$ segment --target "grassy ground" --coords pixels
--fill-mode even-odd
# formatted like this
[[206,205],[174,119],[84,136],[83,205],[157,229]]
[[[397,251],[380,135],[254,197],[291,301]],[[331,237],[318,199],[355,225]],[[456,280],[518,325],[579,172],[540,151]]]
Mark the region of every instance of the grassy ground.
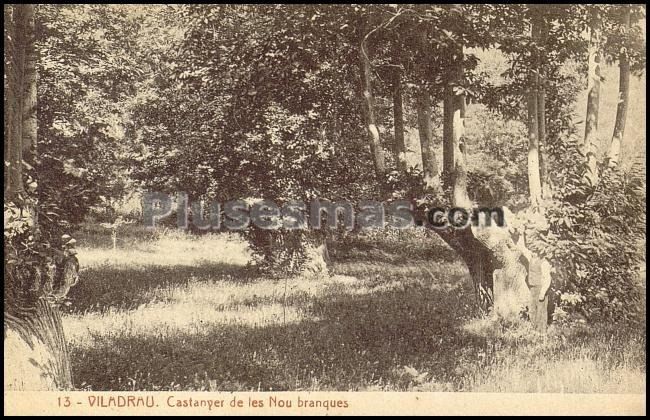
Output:
[[261,277],[248,265],[248,249],[234,234],[192,237],[176,232],[153,233],[131,226],[119,235],[118,250],[113,252],[109,234],[98,228],[87,228],[77,234],[82,271],[80,282],[71,292],[63,324],[71,346],[75,386],[86,390],[383,390],[640,393],[645,391],[645,331],[631,331],[619,328],[552,327],[547,337],[540,337],[523,327],[511,327],[476,316],[474,298],[465,267],[435,238],[414,232],[390,239],[382,235],[345,241],[332,248],[333,275],[326,278],[273,279]]

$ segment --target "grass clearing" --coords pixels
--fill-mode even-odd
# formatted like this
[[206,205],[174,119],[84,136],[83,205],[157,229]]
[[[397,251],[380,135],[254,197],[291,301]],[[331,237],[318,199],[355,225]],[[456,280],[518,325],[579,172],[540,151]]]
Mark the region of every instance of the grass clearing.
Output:
[[437,239],[416,232],[391,239],[351,238],[332,248],[333,273],[330,277],[276,279],[262,277],[248,264],[249,250],[235,235],[217,234],[194,237],[181,232],[154,233],[129,225],[114,253],[108,232],[87,227],[79,234],[80,282],[70,293],[70,305],[65,308],[64,326],[71,348],[75,385],[82,390],[392,390],[514,392],[591,392],[628,393],[645,391],[645,331],[599,327],[551,327],[548,336],[542,338],[523,326],[508,326],[499,321],[479,318],[475,311],[473,290],[466,270]]

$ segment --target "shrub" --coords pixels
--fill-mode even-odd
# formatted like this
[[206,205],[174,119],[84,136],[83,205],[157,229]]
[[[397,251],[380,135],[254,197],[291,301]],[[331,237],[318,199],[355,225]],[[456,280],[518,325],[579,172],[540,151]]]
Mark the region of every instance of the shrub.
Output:
[[557,195],[546,209],[547,228],[537,234],[531,247],[552,261],[556,271],[554,286],[560,297],[558,315],[577,313],[592,321],[620,321],[639,322],[643,319],[644,287],[637,272],[644,261],[643,249],[645,241],[645,174],[642,161],[633,163],[630,171],[608,167],[604,164],[600,169],[600,181],[594,186],[587,185],[583,179],[585,167],[574,162],[586,161],[575,141],[571,140],[564,145],[564,160],[559,166]]

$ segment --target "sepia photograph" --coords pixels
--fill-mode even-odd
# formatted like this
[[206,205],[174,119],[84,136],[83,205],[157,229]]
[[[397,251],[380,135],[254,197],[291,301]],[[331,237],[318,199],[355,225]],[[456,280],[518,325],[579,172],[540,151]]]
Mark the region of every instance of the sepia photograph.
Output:
[[645,4],[4,4],[4,413],[8,415],[241,415],[422,415],[646,414],[646,8]]

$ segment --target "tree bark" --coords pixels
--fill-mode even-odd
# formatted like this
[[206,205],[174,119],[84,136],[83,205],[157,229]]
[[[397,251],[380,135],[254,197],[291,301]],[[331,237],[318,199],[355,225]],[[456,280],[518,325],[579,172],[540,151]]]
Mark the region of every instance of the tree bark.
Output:
[[[619,101],[617,106],[617,110],[614,129],[611,143],[608,154],[609,160],[609,165],[613,167],[618,164],[620,157],[620,150],[624,136],[629,98],[630,65],[626,47],[622,47],[619,56]],[[631,26],[630,6],[626,5],[623,12],[623,25],[628,31]]]
[[598,134],[599,105],[600,93],[600,82],[601,78],[600,67],[600,54],[601,22],[600,17],[596,11],[592,12],[590,27],[590,38],[588,56],[588,92],[587,107],[585,123],[584,145],[587,158],[587,172],[585,175],[586,179],[593,185],[597,184],[598,174],[596,152],[597,148]]
[[362,93],[364,104],[365,123],[376,175],[380,185],[384,185],[385,166],[385,162],[380,139],[380,135],[376,120],[375,107],[375,100],[372,88],[372,80],[371,65],[367,48],[366,35],[362,30],[362,38],[359,50],[361,72],[362,86]]
[[436,186],[438,175],[437,163],[433,146],[433,131],[431,119],[431,101],[429,91],[423,86],[421,86],[418,93],[417,102],[418,130],[421,148],[423,171],[424,179],[427,187],[432,188]]
[[401,81],[401,74],[399,70],[395,72],[393,92],[393,106],[394,128],[394,137],[395,141],[394,152],[398,171],[402,173],[406,172],[407,167],[406,156],[406,148],[404,131],[403,103]]

